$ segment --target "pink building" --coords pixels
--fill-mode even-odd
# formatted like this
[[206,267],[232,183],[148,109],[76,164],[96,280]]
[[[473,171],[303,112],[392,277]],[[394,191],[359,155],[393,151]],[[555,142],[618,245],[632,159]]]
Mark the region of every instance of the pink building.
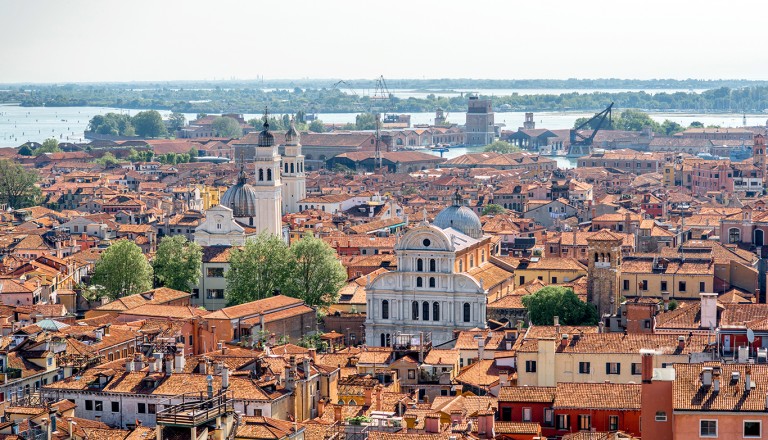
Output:
[[691,188],[694,194],[699,195],[704,195],[710,192],[720,192],[733,193],[734,189],[733,169],[732,171],[730,160],[691,160]]

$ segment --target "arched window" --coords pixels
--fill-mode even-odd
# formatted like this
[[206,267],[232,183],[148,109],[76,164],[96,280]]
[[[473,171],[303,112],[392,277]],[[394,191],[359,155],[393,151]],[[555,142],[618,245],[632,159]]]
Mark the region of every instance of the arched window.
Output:
[[436,281],[435,277],[430,277],[429,280],[429,287],[432,288],[436,287]]
[[258,172],[258,179],[259,181],[263,181],[264,179],[264,174],[263,169],[260,168]]
[[599,254],[596,252],[594,255],[594,262],[598,262],[599,261],[598,257],[599,259]]
[[271,169],[267,169],[267,181],[272,181],[272,171]]
[[764,231],[760,229],[756,229],[754,232],[753,240],[753,244],[756,246],[763,246],[765,241],[764,236]]
[[422,304],[422,320],[427,321],[429,320],[430,306],[429,302],[425,301]]
[[386,346],[391,346],[391,335],[392,334],[388,333],[386,335]]
[[253,226],[253,217],[250,217],[249,220],[249,226]]
[[464,303],[463,306],[463,322],[470,322],[471,320],[471,307],[469,303]]
[[379,345],[383,347],[387,345],[385,345],[385,334],[383,333],[381,333],[380,338],[380,342],[382,343]]
[[611,255],[612,254],[608,253],[606,255],[606,260],[604,261],[609,262],[611,261]]
[[423,287],[423,278],[421,277],[417,277],[416,282],[416,287]]
[[388,300],[383,300],[382,303],[382,319],[389,319],[389,304]]
[[293,173],[294,173],[294,163],[291,163],[290,166],[290,172]]
[[288,173],[288,163],[285,163],[284,165],[285,173]]
[[436,260],[434,259],[430,259],[430,266],[429,270],[432,272],[435,272],[436,270]]
[[439,321],[440,319],[440,306],[438,302],[433,302],[433,310],[432,317],[433,321]]
[[417,301],[413,301],[412,304],[412,320],[418,320],[419,316],[419,305]]
[[729,243],[736,243],[740,242],[740,230],[737,228],[732,228],[730,229],[729,230]]
[[601,262],[605,262],[605,255],[606,254],[602,253],[600,255],[600,260]]
[[420,258],[418,258],[417,261],[417,271],[422,272],[424,269],[424,264],[422,259]]

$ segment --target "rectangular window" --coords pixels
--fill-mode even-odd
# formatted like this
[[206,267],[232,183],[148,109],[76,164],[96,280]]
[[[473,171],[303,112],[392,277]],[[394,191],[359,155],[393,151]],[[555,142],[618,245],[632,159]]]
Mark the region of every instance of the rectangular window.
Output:
[[579,430],[590,430],[591,428],[591,416],[587,415],[579,415]]
[[632,375],[641,375],[641,364],[639,363],[632,363],[631,366],[631,370]]
[[590,372],[590,362],[579,362],[579,373],[582,374],[589,374]]
[[224,289],[206,289],[206,295],[208,299],[223,299],[224,297]]
[[661,290],[662,292],[666,292],[667,290],[667,281],[661,281]]
[[96,400],[95,402],[94,400],[94,410],[98,412],[104,411],[103,410],[103,401]]
[[618,431],[619,427],[619,416],[615,415],[611,415],[610,417],[609,415],[609,430],[612,431]]
[[527,359],[525,366],[525,371],[529,373],[536,372],[536,361],[528,360]]
[[120,411],[120,406],[119,402],[111,402],[111,411],[115,413],[119,413]]
[[558,282],[558,278],[556,277],[552,277],[551,285],[552,284],[557,284]]
[[92,411],[93,409],[93,401],[91,400],[86,400],[85,403],[85,409],[88,411]]
[[224,268],[217,268],[213,267],[215,268],[207,268],[207,277],[212,278],[220,278],[224,277]]
[[667,420],[667,416],[666,412],[662,411],[657,411],[655,415],[655,421],[660,422],[666,422]]
[[532,409],[530,408],[523,408],[522,413],[523,422],[529,422],[531,421],[532,413]]
[[700,420],[700,437],[717,437],[717,420]]
[[525,278],[524,276],[520,276],[519,279],[519,285],[521,285],[525,284]]
[[623,280],[623,290],[629,290],[630,286],[630,281],[628,280]]
[[[512,408],[510,407],[502,407],[501,410],[501,420],[504,421],[512,421]],[[443,390],[446,391],[448,390]]]
[[146,412],[146,404],[144,403],[138,403],[137,406],[137,412],[141,414],[145,414]]
[[647,291],[648,289],[648,281],[646,280],[642,280],[641,283],[641,288],[643,291]]
[[686,290],[686,282],[684,281],[679,281],[679,286],[678,290],[681,292],[685,292]]
[[558,414],[557,417],[557,429],[562,430],[570,430],[570,420],[569,415],[563,414]]
[[554,410],[551,408],[545,408],[544,411],[544,425],[547,426],[553,426],[554,422]]
[[411,369],[409,369],[408,372],[408,379],[415,379],[415,370]]
[[761,421],[744,421],[743,428],[743,438],[761,438]]
[[148,413],[151,414],[155,414],[156,412],[156,404],[154,404],[150,403],[149,405],[148,403]]
[[606,374],[611,374],[616,375],[620,374],[620,363],[614,362],[610,362],[606,363]]
[[706,286],[705,282],[700,282],[699,284],[699,288],[700,292],[705,292],[706,288]]

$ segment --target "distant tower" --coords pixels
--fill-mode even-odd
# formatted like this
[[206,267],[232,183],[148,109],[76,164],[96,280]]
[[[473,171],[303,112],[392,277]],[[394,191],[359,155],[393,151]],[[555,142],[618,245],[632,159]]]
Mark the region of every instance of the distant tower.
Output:
[[441,126],[445,125],[446,119],[445,114],[444,116],[444,111],[442,108],[438,108],[435,115],[434,124],[436,126]]
[[306,197],[306,188],[304,168],[304,157],[301,151],[300,136],[295,127],[293,119],[289,129],[285,135],[285,143],[284,148],[282,177],[284,182],[282,194],[283,206],[283,214],[299,212],[298,202]]
[[761,174],[763,183],[763,186],[765,189],[768,169],[766,169],[766,165],[768,162],[766,159],[766,147],[765,138],[762,134],[758,134],[754,136],[753,143],[753,161],[754,165],[758,168]]
[[494,141],[495,137],[494,115],[490,99],[480,99],[475,94],[469,97],[465,128],[466,142],[466,146],[482,146],[490,144]]
[[743,115],[743,126],[746,127],[747,125],[747,120],[745,112]]
[[535,122],[533,116],[535,115],[531,112],[527,112],[526,114],[525,112],[525,120],[523,126],[524,129],[535,129]]
[[588,247],[587,251],[589,261],[588,266],[587,291],[588,301],[595,305],[601,318],[606,314],[616,314],[619,303],[619,287],[621,275],[621,246],[624,238],[605,229],[587,238]]
[[254,225],[259,232],[265,231],[282,237],[282,219],[281,215],[282,205],[282,185],[280,175],[281,169],[280,164],[281,158],[278,153],[278,149],[274,142],[274,136],[269,132],[268,115],[265,110],[263,129],[258,136],[258,142],[255,148],[254,164],[256,177],[254,187],[257,197],[257,214]]

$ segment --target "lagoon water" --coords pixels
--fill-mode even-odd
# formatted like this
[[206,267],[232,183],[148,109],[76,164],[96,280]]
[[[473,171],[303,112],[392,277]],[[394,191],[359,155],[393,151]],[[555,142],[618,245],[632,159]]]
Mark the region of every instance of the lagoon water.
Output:
[[[99,107],[21,107],[17,105],[0,104],[0,147],[16,147],[28,141],[40,142],[52,137],[62,142],[84,142],[84,132],[92,116],[109,112],[125,113],[133,115],[142,110]],[[673,113],[650,113],[651,117],[658,122],[669,119],[686,126],[695,121],[727,127],[743,126],[742,115],[733,113],[717,114]],[[533,115],[538,128],[563,129],[572,127],[576,118],[593,115],[585,112],[538,112]],[[505,124],[507,129],[515,130],[523,124],[524,112],[495,112],[495,122]],[[317,116],[326,123],[342,124],[355,122],[356,113],[322,113]],[[434,113],[411,113],[411,124],[431,124],[434,119]],[[765,125],[768,114],[746,114],[746,125]],[[451,112],[446,116],[451,123],[464,124],[466,116],[464,112],[455,113]],[[246,119],[260,117],[260,114],[245,114]],[[188,120],[194,119],[196,114],[185,114]],[[167,116],[170,111],[159,111],[163,116]]]

